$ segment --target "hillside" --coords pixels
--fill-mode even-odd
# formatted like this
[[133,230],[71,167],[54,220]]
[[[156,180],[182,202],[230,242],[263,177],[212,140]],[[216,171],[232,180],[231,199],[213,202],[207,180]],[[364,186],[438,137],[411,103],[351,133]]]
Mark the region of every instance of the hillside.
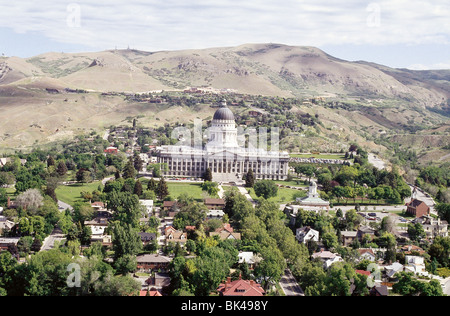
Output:
[[[316,143],[325,142],[321,149],[329,148],[338,141],[344,144],[353,141],[365,142],[372,147],[374,139],[385,133],[407,133],[436,128],[448,121],[450,96],[450,70],[434,71],[413,71],[402,69],[394,69],[367,62],[350,62],[333,57],[314,47],[296,47],[274,44],[249,44],[235,47],[179,51],[146,52],[133,50],[117,50],[92,53],[48,53],[26,59],[14,57],[0,59],[0,107],[3,121],[0,127],[0,150],[26,148],[34,144],[54,141],[92,130],[103,130],[112,124],[119,124],[128,118],[141,116],[141,122],[150,126],[179,122],[190,123],[196,118],[206,119],[214,112],[209,101],[187,108],[182,104],[153,104],[130,101],[125,95],[162,91],[182,91],[195,86],[215,93],[226,92],[232,98],[237,95],[255,95],[288,98],[298,98],[304,102],[304,106],[295,106],[290,111],[294,113],[298,111],[319,116],[322,123],[314,132],[319,139],[308,137],[301,140],[309,149]],[[299,140],[294,137],[288,147]]]

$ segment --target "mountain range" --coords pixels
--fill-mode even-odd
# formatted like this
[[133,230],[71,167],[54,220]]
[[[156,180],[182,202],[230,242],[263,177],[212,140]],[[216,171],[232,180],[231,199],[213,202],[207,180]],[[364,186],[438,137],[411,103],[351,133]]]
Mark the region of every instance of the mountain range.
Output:
[[[80,131],[92,129],[101,129],[124,120],[127,116],[147,113],[151,124],[155,124],[156,116],[163,110],[154,106],[145,108],[129,102],[115,93],[131,94],[166,91],[180,91],[195,87],[217,92],[231,92],[242,94],[305,99],[318,98],[327,101],[339,101],[354,102],[365,105],[367,112],[362,114],[373,121],[377,128],[396,127],[384,124],[382,120],[393,120],[385,110],[398,109],[410,113],[408,120],[432,128],[446,123],[450,114],[450,70],[415,71],[406,69],[397,69],[364,61],[347,61],[336,58],[315,47],[297,47],[278,44],[248,44],[235,47],[191,50],[148,52],[129,49],[82,53],[47,53],[30,58],[0,57],[0,106],[3,121],[0,127],[0,148],[18,148],[75,134]],[[206,117],[212,113],[207,107],[203,107],[204,113],[190,113],[182,118]],[[63,91],[84,91],[90,93],[80,94],[67,94]]]

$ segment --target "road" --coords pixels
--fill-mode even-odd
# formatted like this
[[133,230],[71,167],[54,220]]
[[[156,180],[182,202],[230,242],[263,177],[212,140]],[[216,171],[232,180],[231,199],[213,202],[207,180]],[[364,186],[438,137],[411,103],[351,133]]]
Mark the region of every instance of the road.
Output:
[[59,231],[54,230],[51,235],[48,236],[43,242],[43,244],[41,248],[41,251],[46,251],[51,249],[55,247],[54,246],[55,241],[61,241],[65,239],[65,235]]
[[58,200],[58,207],[60,211],[65,211],[66,209],[73,210],[73,207],[70,205],[64,202]]
[[377,169],[382,170],[386,168],[386,163],[374,154],[373,153],[369,153],[368,156],[368,160],[370,164],[374,165]]
[[286,295],[287,296],[304,296],[304,293],[300,286],[295,279],[289,269],[285,269],[285,275],[283,275],[279,283],[281,287]]

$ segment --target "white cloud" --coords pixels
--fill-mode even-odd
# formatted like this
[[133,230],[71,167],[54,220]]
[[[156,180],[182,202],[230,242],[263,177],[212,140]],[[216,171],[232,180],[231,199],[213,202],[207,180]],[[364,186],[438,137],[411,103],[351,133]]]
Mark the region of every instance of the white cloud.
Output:
[[74,1],[74,5],[79,7],[79,25],[70,22],[78,21],[72,16],[77,13],[69,9],[69,2],[50,0],[33,1],[29,0],[16,1],[12,6],[10,2],[0,0],[0,27],[9,27],[20,33],[36,31],[55,41],[88,46],[98,49],[129,46],[136,48],[149,50],[194,48],[235,45],[250,42],[273,42],[297,45],[369,44],[373,45],[445,43],[450,43],[450,3],[446,0],[425,1],[413,0],[384,0],[371,2],[358,0],[350,0],[340,4],[330,4],[330,1],[316,0],[297,1],[293,0],[279,1],[258,0],[241,2],[228,0],[219,1],[199,0],[193,3],[182,0],[148,1],[140,0],[120,1],[122,0]]

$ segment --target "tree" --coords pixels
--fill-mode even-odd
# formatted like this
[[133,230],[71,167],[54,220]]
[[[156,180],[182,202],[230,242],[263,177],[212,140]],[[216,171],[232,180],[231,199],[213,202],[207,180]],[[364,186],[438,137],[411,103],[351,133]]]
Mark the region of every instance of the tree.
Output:
[[123,175],[122,175],[124,179],[132,178],[133,180],[136,176],[136,170],[134,166],[134,164],[133,157],[130,157],[126,165],[125,166],[123,171]]
[[263,197],[266,199],[277,196],[278,192],[278,187],[274,181],[268,180],[261,180],[257,182],[254,185],[255,194],[259,197]]
[[91,178],[91,174],[88,169],[82,168],[81,168],[77,171],[76,176],[76,180],[79,182],[83,183],[87,183],[89,182]]
[[255,274],[263,279],[263,286],[266,291],[268,289],[269,285],[280,281],[286,267],[286,263],[283,255],[280,250],[274,247],[266,247],[260,251],[263,258],[262,262],[255,268]]
[[106,277],[100,282],[96,282],[94,286],[95,290],[93,295],[100,296],[124,296],[137,295],[142,285],[132,277],[128,275],[118,276],[114,276],[111,271],[108,271]]
[[59,176],[63,176],[66,175],[66,174],[68,170],[66,165],[64,161],[61,160],[58,164],[56,171],[57,172]]
[[207,169],[204,174],[203,177],[204,181],[210,181],[211,183],[212,179],[212,172],[210,168],[207,168]]
[[311,180],[311,176],[312,178],[317,170],[313,165],[307,164],[299,164],[294,167],[294,169],[297,174],[298,175],[302,174],[306,177],[308,178],[308,182],[312,181]]
[[125,256],[130,256],[137,255],[142,249],[142,242],[140,237],[136,230],[130,224],[115,222],[113,229],[112,240],[114,255],[114,260],[116,261],[121,258]]
[[56,166],[54,165],[56,164],[54,158],[51,156],[49,156],[47,160],[47,165],[48,167],[52,166]]
[[442,288],[439,281],[435,280],[431,280],[430,282],[423,282],[415,279],[413,273],[403,272],[397,272],[398,282],[393,285],[393,292],[406,296],[443,296]]
[[196,269],[192,276],[192,280],[191,284],[195,285],[195,296],[207,296],[213,290],[217,289],[221,281],[225,279],[229,272],[230,266],[228,263],[226,252],[222,249],[217,247],[212,247],[200,257],[194,259]]
[[141,183],[140,180],[138,180],[135,182],[134,191],[133,193],[138,196],[142,196],[143,192],[143,188]]
[[38,189],[28,189],[28,190],[22,193],[18,196],[17,195],[16,202],[17,206],[18,206],[33,212],[43,205],[43,197]]
[[218,196],[219,189],[218,187],[218,183],[216,182],[204,181],[202,185],[202,190],[207,192],[211,197],[215,197]]
[[158,184],[157,191],[157,193],[156,191],[159,200],[163,200],[169,195],[169,191],[168,188],[167,183],[166,183],[164,178],[161,178]]
[[435,208],[436,208],[436,210],[441,219],[445,220],[448,222],[450,222],[450,203],[438,203]]
[[139,219],[141,216],[141,210],[138,196],[135,195],[129,192],[120,192],[114,191],[107,194],[106,200],[109,209],[113,211],[113,220],[118,221],[124,224],[129,224],[134,227],[138,227],[139,223]]
[[255,181],[255,179],[254,174],[252,168],[251,170],[250,168],[245,177],[245,187],[251,188],[254,187]]
[[417,224],[408,224],[408,228],[407,231],[409,236],[412,241],[420,241],[421,239],[426,237],[426,234],[424,230],[422,225],[419,223],[415,223]]
[[157,191],[157,182],[153,179],[155,178],[151,178],[148,183],[147,185],[147,189],[155,192]]
[[133,163],[134,169],[138,172],[142,171],[143,165],[143,161],[140,156],[137,152],[135,152],[134,157]]

